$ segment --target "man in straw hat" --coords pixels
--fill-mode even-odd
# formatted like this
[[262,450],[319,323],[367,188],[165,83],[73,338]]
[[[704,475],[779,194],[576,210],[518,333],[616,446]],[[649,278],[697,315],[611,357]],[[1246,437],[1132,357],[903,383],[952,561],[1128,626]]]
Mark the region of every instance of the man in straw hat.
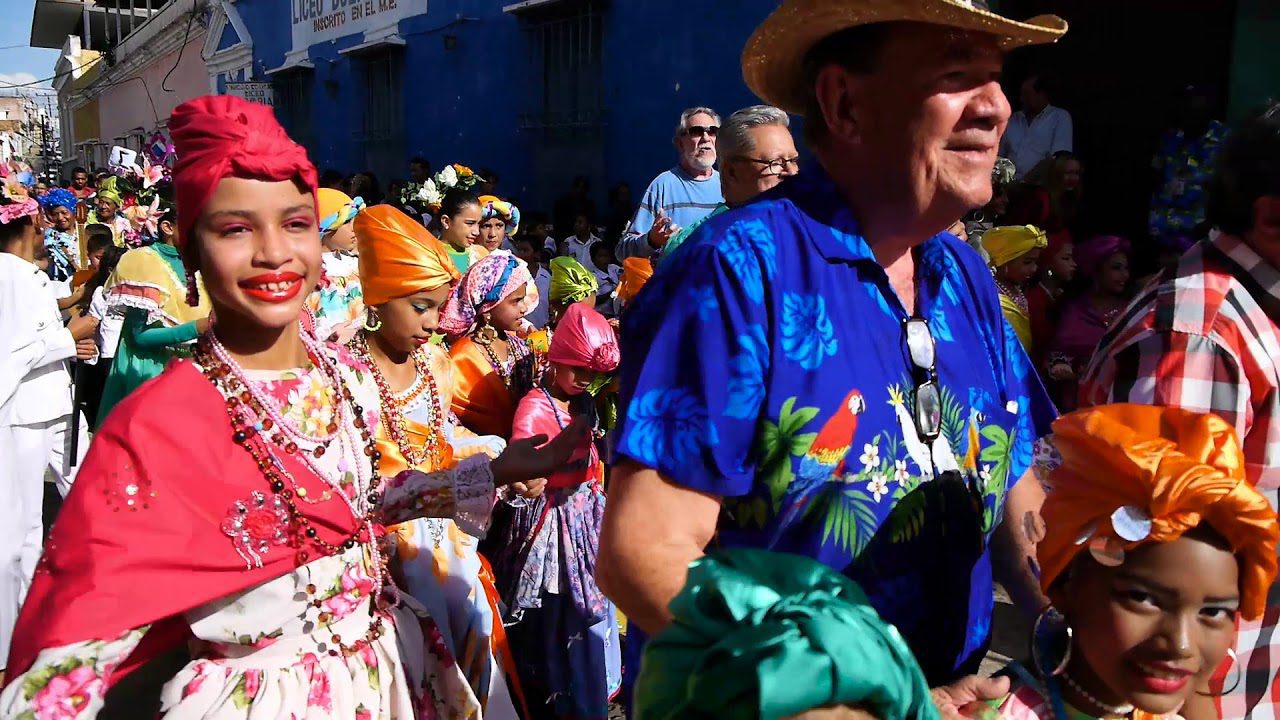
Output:
[[745,81],[764,101],[806,118],[806,136],[818,163],[752,202],[706,222],[681,249],[681,262],[661,266],[623,329],[622,420],[616,449],[623,460],[613,476],[597,568],[600,585],[638,628],[652,633],[670,621],[667,605],[685,582],[685,569],[714,538],[719,545],[765,547],[813,557],[859,581],[879,613],[901,631],[919,660],[943,710],[1005,692],[1005,681],[973,678],[990,640],[993,574],[1031,614],[1043,607],[1033,576],[1031,537],[1043,491],[1027,478],[1034,440],[1047,433],[1055,412],[1016,337],[1002,318],[993,279],[976,252],[945,230],[958,218],[991,200],[991,171],[1011,109],[999,83],[1005,49],[1057,40],[1067,24],[1055,16],[1014,23],[967,0],[784,0],[748,41],[743,60]]

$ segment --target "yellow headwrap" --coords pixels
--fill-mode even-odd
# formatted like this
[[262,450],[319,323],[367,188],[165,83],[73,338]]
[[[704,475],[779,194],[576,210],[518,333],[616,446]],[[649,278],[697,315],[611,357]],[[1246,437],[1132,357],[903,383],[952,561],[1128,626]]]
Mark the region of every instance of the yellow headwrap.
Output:
[[632,257],[624,260],[621,280],[615,292],[616,297],[625,305],[632,301],[651,277],[654,271],[652,263],[649,259]]
[[599,287],[596,277],[574,258],[568,257],[556,257],[551,262],[551,277],[549,289],[550,299],[554,305],[563,305],[579,302],[596,293]]
[[458,280],[459,274],[444,245],[415,220],[389,205],[377,205],[362,212],[355,219],[354,230],[358,240],[360,274],[364,303],[368,306],[376,306],[391,300],[434,289]]
[[338,229],[355,218],[357,214],[365,208],[365,204],[362,198],[353,199],[341,191],[328,188],[320,188],[316,191],[318,216],[321,234]]
[[1049,241],[1044,231],[1032,225],[1014,226],[995,227],[985,232],[982,237],[982,246],[989,256],[991,267],[999,267],[1018,258],[1034,249],[1047,247]]
[[1080,552],[1091,550],[1115,557],[1142,544],[1170,542],[1204,522],[1229,542],[1241,563],[1241,613],[1247,620],[1262,617],[1268,589],[1277,575],[1276,545],[1280,532],[1275,513],[1264,496],[1245,481],[1243,454],[1232,427],[1219,417],[1172,408],[1119,404],[1071,413],[1055,422],[1053,439],[1063,463],[1048,478],[1052,486],[1042,510],[1047,534],[1037,547],[1042,587],[1047,591]]

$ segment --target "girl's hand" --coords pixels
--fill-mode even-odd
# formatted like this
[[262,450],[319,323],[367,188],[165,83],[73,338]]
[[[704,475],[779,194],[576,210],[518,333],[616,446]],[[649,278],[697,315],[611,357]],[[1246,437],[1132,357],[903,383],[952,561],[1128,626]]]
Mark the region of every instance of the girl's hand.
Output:
[[1048,374],[1051,379],[1057,381],[1066,381],[1075,379],[1075,374],[1072,368],[1068,363],[1063,362],[1059,362],[1050,366]]
[[511,488],[515,493],[524,498],[529,499],[533,499],[542,495],[545,489],[547,483],[546,479],[538,478],[524,482],[518,482],[512,483]]

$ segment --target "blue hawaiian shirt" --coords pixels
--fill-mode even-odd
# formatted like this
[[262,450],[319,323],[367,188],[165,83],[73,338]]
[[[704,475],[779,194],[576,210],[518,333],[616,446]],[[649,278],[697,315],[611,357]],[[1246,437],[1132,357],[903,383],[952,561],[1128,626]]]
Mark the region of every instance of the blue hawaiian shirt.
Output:
[[723,546],[769,547],[818,559],[860,582],[880,614],[905,636],[933,685],[976,671],[988,644],[993,606],[992,568],[986,546],[1007,492],[1031,465],[1034,441],[1048,433],[1056,412],[1015,334],[1004,319],[990,272],[974,249],[949,234],[938,235],[917,248],[917,310],[934,335],[942,405],[942,433],[931,445],[919,436],[912,415],[917,380],[904,337],[907,314],[833,183],[822,173],[806,173],[745,206],[707,221],[681,250],[679,263],[663,263],[623,320],[619,454],[661,472],[671,482],[724,498],[716,542]]
[[1177,233],[1190,233],[1205,221],[1209,184],[1212,178],[1220,151],[1229,134],[1228,126],[1218,121],[1212,121],[1203,135],[1197,138],[1187,139],[1183,130],[1172,130],[1163,137],[1153,163],[1160,176],[1160,186],[1153,199],[1149,224],[1151,234],[1158,238]]

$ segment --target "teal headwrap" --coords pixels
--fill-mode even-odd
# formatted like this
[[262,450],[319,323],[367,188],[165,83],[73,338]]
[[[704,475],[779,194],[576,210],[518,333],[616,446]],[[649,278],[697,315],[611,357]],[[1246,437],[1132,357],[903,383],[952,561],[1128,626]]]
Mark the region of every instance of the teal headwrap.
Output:
[[685,589],[672,601],[673,623],[653,639],[646,648],[635,693],[637,720],[777,720],[829,705],[855,705],[884,720],[935,720],[939,717],[918,664],[897,630],[880,618],[861,589],[853,581],[806,557],[756,550],[738,549],[716,552],[691,564]]

